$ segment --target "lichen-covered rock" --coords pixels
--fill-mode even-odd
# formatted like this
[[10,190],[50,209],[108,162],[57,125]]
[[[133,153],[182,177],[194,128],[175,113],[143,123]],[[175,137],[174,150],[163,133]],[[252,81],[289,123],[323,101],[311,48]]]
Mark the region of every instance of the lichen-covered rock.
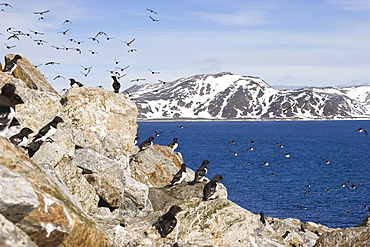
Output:
[[29,183],[37,196],[38,200],[38,206],[28,213],[17,225],[24,232],[30,236],[31,240],[39,246],[56,246],[60,245],[71,246],[79,246],[82,242],[88,246],[114,246],[113,242],[109,239],[105,233],[98,228],[96,224],[87,215],[79,204],[73,198],[69,191],[45,170],[34,163],[17,148],[4,138],[0,138],[0,159],[3,166],[15,173],[21,174]]
[[357,247],[370,246],[370,227],[352,227],[354,228],[338,229],[329,232],[323,233],[320,237],[316,242],[315,247],[328,247],[326,246],[335,247],[348,247],[346,246]]
[[121,164],[95,152],[95,151],[88,149],[77,149],[75,153],[76,155],[73,161],[76,167],[81,168],[85,178],[92,186],[95,190],[100,199],[107,203],[111,207],[117,207],[121,206],[124,200],[125,181],[125,177],[123,172],[123,168]]
[[37,196],[32,187],[30,183],[18,173],[10,170],[3,166],[3,160],[0,160],[0,213],[4,215],[6,218],[14,223],[18,222],[30,213],[33,209],[37,207],[39,203]]
[[122,159],[127,159],[126,153],[132,152],[134,147],[134,140],[136,135],[137,127],[136,121],[137,111],[136,105],[122,94],[118,94],[97,88],[78,87],[80,88],[72,88],[64,95],[61,101],[74,129],[87,133],[78,135],[88,137],[86,136],[94,137],[89,140],[95,139],[95,132],[105,144],[102,148],[102,143],[97,143],[88,147],[110,158],[119,160]]
[[98,207],[99,198],[94,188],[86,179],[83,174],[83,170],[76,165],[73,161],[71,157],[64,157],[62,161],[58,163],[58,164],[55,168],[56,173],[57,173],[59,178],[66,186],[70,192],[87,212],[90,212]]
[[32,241],[29,236],[11,222],[4,217],[4,216],[0,214],[0,246],[5,247],[15,247],[13,246],[22,247],[37,247],[37,245],[33,242]]
[[135,154],[131,157],[130,164],[131,175],[134,179],[143,183],[149,186],[157,187],[161,187],[170,184],[173,177],[179,170],[183,161],[181,154],[173,151],[171,148],[164,146],[154,145],[146,149]]
[[[15,70],[13,71],[13,75],[17,78],[21,80],[26,84],[28,88],[42,91],[51,93],[58,94],[55,90],[47,81],[40,71],[33,65],[24,57],[23,57],[17,61],[17,66]],[[7,62],[11,60],[16,55],[14,54],[7,54],[5,57],[5,62]]]

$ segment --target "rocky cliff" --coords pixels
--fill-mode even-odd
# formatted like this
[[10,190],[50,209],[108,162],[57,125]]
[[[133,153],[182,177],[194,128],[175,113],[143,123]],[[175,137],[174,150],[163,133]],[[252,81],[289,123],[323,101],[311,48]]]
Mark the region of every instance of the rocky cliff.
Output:
[[[124,95],[96,88],[72,88],[63,95],[58,95],[52,87],[41,77],[37,76],[39,72],[26,59],[22,59],[12,76],[0,72],[0,87],[7,83],[16,85],[16,92],[25,103],[16,107],[16,116],[21,125],[12,127],[6,138],[0,137],[0,222],[0,246],[316,246],[346,246],[347,241],[353,246],[369,246],[369,226],[366,220],[357,227],[345,229],[333,229],[311,222],[303,223],[296,219],[279,219],[267,217],[264,224],[260,219],[260,215],[256,215],[227,200],[227,189],[221,184],[217,199],[205,202],[201,200],[204,183],[199,183],[192,186],[185,182],[193,180],[194,172],[187,168],[187,176],[182,184],[171,187],[167,186],[184,161],[180,154],[165,146],[155,145],[140,152],[134,144],[137,128],[136,120],[138,112],[135,104]],[[51,137],[53,141],[44,142],[32,158],[28,157],[26,149],[14,146],[7,138],[24,127],[30,127],[35,133],[56,116],[60,116],[65,121],[59,124],[57,132]],[[184,210],[177,215],[178,223],[174,231],[162,239],[153,225],[172,205],[178,205]]]

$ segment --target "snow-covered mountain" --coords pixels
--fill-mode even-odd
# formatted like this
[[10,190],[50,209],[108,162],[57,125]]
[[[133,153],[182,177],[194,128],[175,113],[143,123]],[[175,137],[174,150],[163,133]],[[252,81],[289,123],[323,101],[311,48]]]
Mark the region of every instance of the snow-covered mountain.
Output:
[[227,72],[213,74],[205,74],[182,78],[172,82],[165,82],[161,81],[140,85],[134,85],[125,91],[136,102],[139,113],[138,119],[268,119],[333,119],[370,118],[370,86],[364,86],[340,88],[336,87],[306,88],[295,90],[277,90],[272,88],[260,78],[251,76],[242,76]]

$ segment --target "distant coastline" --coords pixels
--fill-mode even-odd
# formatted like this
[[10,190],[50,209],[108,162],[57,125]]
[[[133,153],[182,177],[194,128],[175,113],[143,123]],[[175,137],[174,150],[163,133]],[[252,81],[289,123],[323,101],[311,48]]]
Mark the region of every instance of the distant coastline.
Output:
[[218,122],[227,121],[234,121],[236,122],[243,121],[264,122],[269,121],[273,122],[274,121],[353,121],[366,120],[370,120],[370,116],[366,117],[362,117],[346,118],[313,118],[309,119],[309,118],[305,119],[301,118],[273,118],[267,119],[247,118],[225,119],[216,119],[208,118],[210,119],[200,118],[180,118],[174,119],[164,118],[158,119],[160,118],[146,119],[139,118],[138,117],[137,122],[211,122],[220,121]]

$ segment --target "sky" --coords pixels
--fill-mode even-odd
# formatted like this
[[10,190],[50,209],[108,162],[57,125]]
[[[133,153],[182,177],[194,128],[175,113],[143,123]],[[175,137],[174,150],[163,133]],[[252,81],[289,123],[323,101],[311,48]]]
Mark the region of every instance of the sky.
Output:
[[[282,89],[309,86],[345,86],[370,85],[370,0],[227,0],[190,0],[186,1],[164,0],[112,0],[108,1],[94,0],[36,1],[22,0],[10,0],[6,2],[0,2],[0,54],[19,54],[25,57],[40,70],[55,89],[60,92],[63,88],[69,88],[69,78],[74,78],[87,86],[95,87],[100,86],[107,90],[112,90],[111,71],[126,75],[119,79],[123,89],[139,84],[161,81],[171,81],[188,76],[229,71],[236,74],[248,76],[258,76],[271,86]],[[26,35],[18,35],[18,39],[9,37],[18,30]],[[135,39],[129,46],[125,43]],[[32,33],[41,31],[43,35]],[[35,40],[45,40],[38,44]],[[49,10],[43,14],[34,14]],[[7,46],[16,46],[7,50]],[[46,65],[49,61],[56,63]],[[85,68],[92,67],[90,71]]]

